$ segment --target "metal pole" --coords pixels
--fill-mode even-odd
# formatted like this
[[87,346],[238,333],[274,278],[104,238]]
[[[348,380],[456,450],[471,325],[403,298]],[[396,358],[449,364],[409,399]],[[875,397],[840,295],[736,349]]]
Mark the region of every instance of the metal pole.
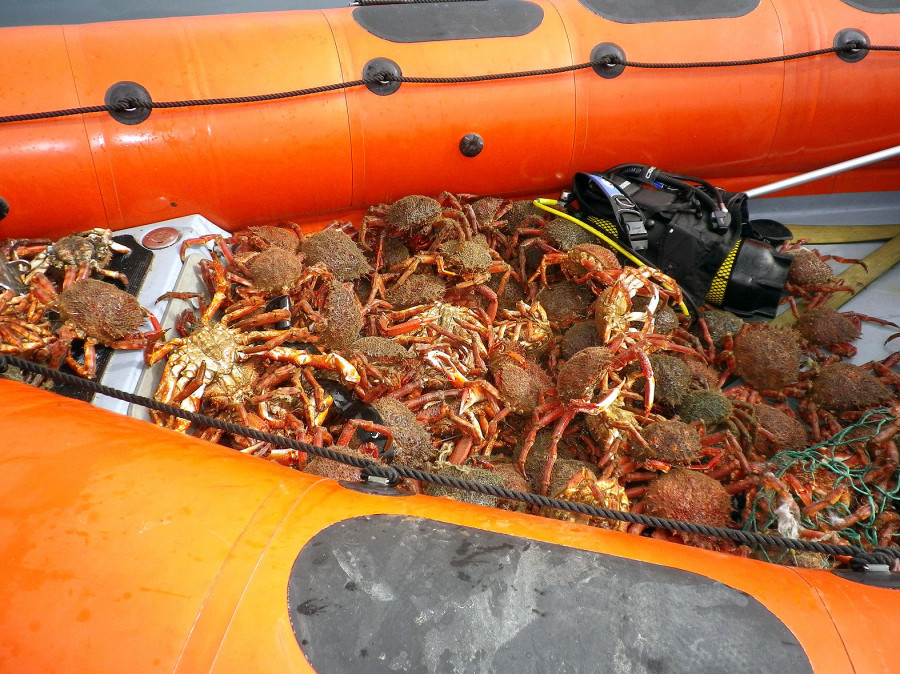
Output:
[[833,175],[891,158],[900,155],[900,145],[893,147],[802,174],[770,184],[747,190],[746,194],[748,198],[752,198],[765,195]]

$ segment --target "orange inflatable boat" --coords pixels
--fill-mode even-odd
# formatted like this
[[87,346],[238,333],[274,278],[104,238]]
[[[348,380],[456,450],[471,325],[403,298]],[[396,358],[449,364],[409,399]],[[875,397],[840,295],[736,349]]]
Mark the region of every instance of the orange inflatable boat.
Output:
[[[0,222],[0,239],[47,239],[101,227],[133,235],[158,282],[137,296],[145,305],[172,287],[181,268],[176,249],[152,237],[197,236],[288,220],[313,233],[335,219],[358,218],[368,206],[413,194],[559,195],[577,173],[634,161],[702,177],[729,190],[744,190],[900,144],[896,114],[900,0],[675,0],[663,3],[604,0],[505,0],[377,3],[299,8],[292,2],[156,2],[142,8],[47,0],[0,15],[4,59],[0,63],[0,194],[10,211]],[[314,477],[119,414],[128,408],[74,400],[0,377],[0,670],[7,672],[779,672],[888,672],[898,669],[892,629],[900,615],[899,575],[873,563],[868,571],[805,570],[568,522],[398,491],[389,487]],[[888,159],[793,188],[784,198],[750,200],[754,216],[807,224],[875,225],[893,221],[900,206],[900,160]],[[900,320],[894,267],[870,296],[887,320]],[[122,388],[136,390],[140,354],[128,352],[110,366]],[[891,353],[878,339],[868,359]]]

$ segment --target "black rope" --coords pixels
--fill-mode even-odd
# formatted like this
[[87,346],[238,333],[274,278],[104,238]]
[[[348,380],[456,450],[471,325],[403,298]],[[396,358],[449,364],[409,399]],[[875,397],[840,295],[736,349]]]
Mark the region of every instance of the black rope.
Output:
[[827,544],[720,527],[715,527],[598,507],[431,473],[401,466],[385,466],[367,459],[316,446],[189,411],[148,398],[129,393],[9,355],[0,355],[0,373],[9,365],[71,385],[200,424],[260,441],[321,457],[361,469],[365,475],[377,477],[391,484],[397,484],[400,478],[406,478],[548,508],[557,509],[593,517],[649,526],[687,533],[728,539],[742,544],[811,552],[834,556],[849,556],[856,560],[854,568],[865,569],[869,563],[890,564],[900,557],[900,548],[878,548],[868,552],[856,546]]
[[[160,109],[238,104],[270,101],[330,92],[364,85],[368,80],[355,80],[347,82],[277,93],[237,97],[201,99],[161,102],[152,102],[136,99],[125,99],[113,105],[92,106],[37,113],[32,113],[0,117],[0,123],[24,121],[99,112],[117,112],[136,109]],[[385,80],[373,79],[372,82],[379,83]]]
[[112,105],[100,105],[24,114],[0,116],[0,123],[11,123],[102,112],[116,112],[138,109],[165,109],[189,107],[243,104],[287,99],[325,93],[374,84],[396,83],[419,84],[462,84],[536,77],[567,73],[590,68],[620,66],[649,69],[680,69],[748,66],[784,62],[834,53],[851,53],[859,50],[900,52],[900,46],[866,45],[862,42],[855,41],[839,46],[773,57],[728,61],[709,61],[668,63],[632,61],[609,55],[595,61],[553,68],[484,75],[453,77],[417,77],[399,76],[385,72],[372,77],[340,83],[277,93],[248,96],[170,101],[145,101],[129,98]]
[[900,549],[896,548],[876,548],[874,550],[855,555],[851,559],[849,565],[852,570],[859,571],[863,571],[868,570],[869,566],[874,564],[878,564],[893,568],[895,564],[900,558]]
[[868,45],[859,41],[853,41],[842,45],[786,55],[751,59],[727,61],[709,61],[674,63],[660,63],[631,61],[613,56],[603,57],[607,65],[621,65],[638,68],[661,69],[695,68],[735,67],[767,64],[790,61],[834,53],[852,53],[859,50],[900,52],[900,46],[890,46]]

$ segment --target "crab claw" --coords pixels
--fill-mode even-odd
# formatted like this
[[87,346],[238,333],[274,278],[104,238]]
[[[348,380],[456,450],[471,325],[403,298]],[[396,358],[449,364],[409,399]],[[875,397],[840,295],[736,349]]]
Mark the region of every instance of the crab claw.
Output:
[[574,409],[580,412],[591,415],[596,415],[610,407],[617,401],[620,395],[623,384],[620,384],[607,391],[605,396],[596,402],[588,402],[584,400],[572,400],[569,405]]
[[[207,384],[214,378],[214,373],[207,371],[206,362],[201,362],[199,366],[192,365],[186,366],[180,364],[170,368],[168,362],[155,395],[157,401],[168,404],[175,405],[188,412],[197,412],[200,407],[200,402]],[[192,422],[188,420],[172,416],[151,409],[150,414],[155,424],[174,429],[179,432],[186,432]]]
[[447,353],[437,351],[426,354],[425,361],[446,375],[455,388],[464,390],[458,414],[462,415],[477,403],[488,399],[491,395],[496,399],[500,398],[500,392],[491,384],[484,380],[469,380],[461,373],[457,364]]
[[[309,365],[320,368],[340,372],[345,381],[355,384],[360,382],[360,375],[354,366],[341,356],[334,354],[311,354],[305,351],[286,347],[277,347],[254,355],[260,355],[275,360],[289,362],[302,366]],[[242,355],[240,360],[245,360],[252,356]]]

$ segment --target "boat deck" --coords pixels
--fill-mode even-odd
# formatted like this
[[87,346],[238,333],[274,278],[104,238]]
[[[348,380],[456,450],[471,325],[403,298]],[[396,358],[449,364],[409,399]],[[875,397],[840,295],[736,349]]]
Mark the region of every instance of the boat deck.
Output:
[[[777,220],[787,225],[808,225],[847,228],[855,226],[900,224],[900,192],[883,192],[755,199],[749,201],[751,218],[767,218]],[[900,265],[895,263],[862,290],[847,301],[839,310],[860,313],[900,324]],[[882,360],[900,349],[900,338],[885,345],[884,341],[899,330],[864,321],[861,339],[854,343],[859,353],[848,361],[860,365],[872,360]],[[862,259],[880,249],[885,240],[851,243],[829,244],[809,244],[821,253],[854,259]],[[832,261],[830,265],[839,273],[851,266]],[[787,311],[786,304],[780,311]]]

